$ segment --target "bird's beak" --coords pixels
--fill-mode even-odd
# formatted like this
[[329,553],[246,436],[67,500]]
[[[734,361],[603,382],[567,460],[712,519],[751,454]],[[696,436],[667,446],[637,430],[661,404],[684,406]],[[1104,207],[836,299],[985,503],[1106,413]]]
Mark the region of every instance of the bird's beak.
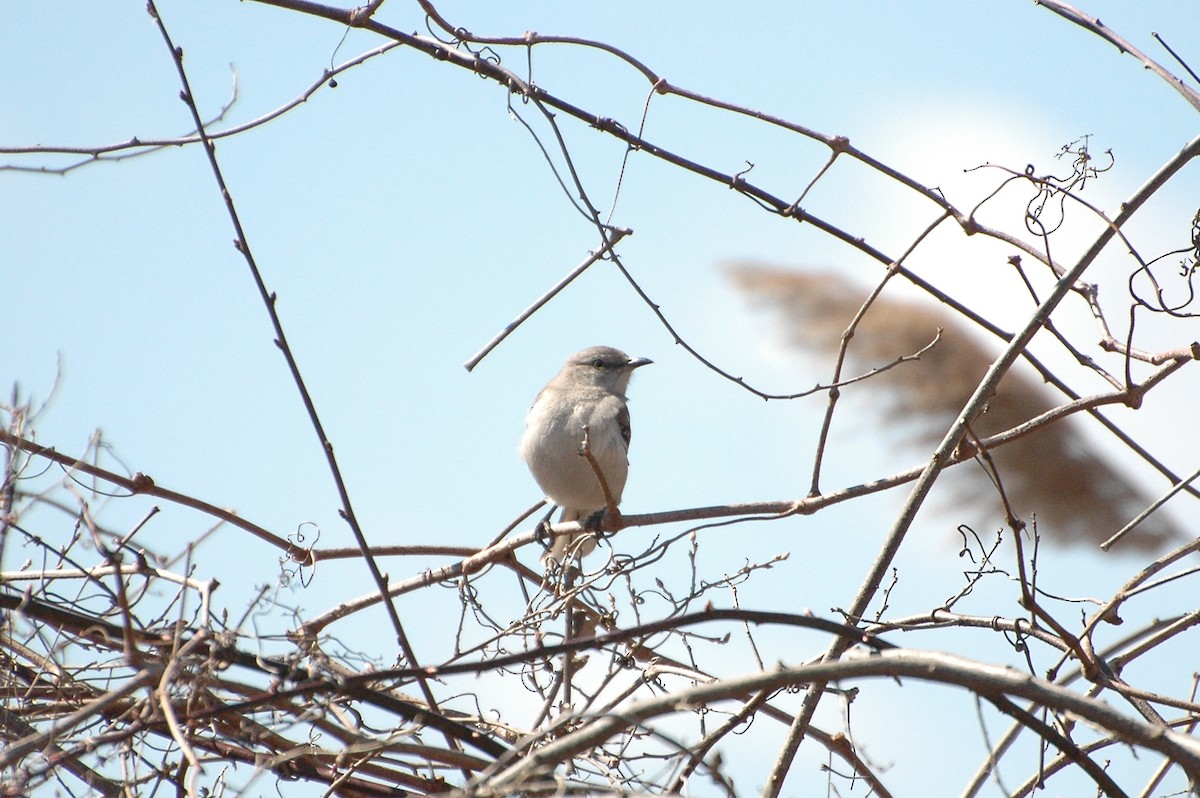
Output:
[[647,358],[632,358],[626,366],[630,369],[636,368],[653,363],[653,361]]

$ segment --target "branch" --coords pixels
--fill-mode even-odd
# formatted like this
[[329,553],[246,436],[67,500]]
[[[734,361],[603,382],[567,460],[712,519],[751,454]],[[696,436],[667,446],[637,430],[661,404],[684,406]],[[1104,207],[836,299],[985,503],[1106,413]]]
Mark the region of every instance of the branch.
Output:
[[0,427],[0,443],[49,460],[64,466],[68,469],[68,476],[73,472],[83,473],[129,491],[130,495],[142,494],[159,498],[200,511],[246,531],[258,538],[284,551],[296,562],[309,563],[311,559],[308,551],[230,511],[185,494],[159,486],[151,477],[139,472],[130,477],[126,477],[63,454],[50,447],[43,446],[29,439],[15,435]]
[[867,656],[776,669],[743,677],[726,679],[629,705],[620,713],[591,718],[577,718],[579,729],[552,740],[538,739],[539,747],[527,749],[519,761],[496,774],[487,784],[492,789],[514,789],[531,773],[551,767],[603,744],[615,735],[659,716],[690,711],[718,702],[732,700],[745,693],[861,679],[906,677],[934,683],[963,687],[986,698],[1020,697],[1057,712],[1070,713],[1110,732],[1127,743],[1151,750],[1180,765],[1187,773],[1200,774],[1200,741],[1175,731],[1156,726],[1120,714],[1104,703],[1010,668],[990,665],[948,654],[894,649]]
[[[917,514],[941,472],[950,462],[964,435],[967,427],[980,413],[1003,377],[1027,346],[1029,342],[1117,232],[1158,189],[1200,153],[1200,137],[1197,137],[1165,165],[1121,207],[1121,211],[1072,267],[1057,282],[1054,288],[992,365],[931,456],[930,461],[918,478],[897,520],[849,609],[851,617],[864,617],[867,606],[873,599]],[[787,742],[781,751],[764,793],[764,798],[777,798],[787,771],[819,701],[825,684],[819,683],[810,687]],[[834,660],[847,649],[841,641],[835,639],[826,656]]]
[[1171,73],[1102,23],[1099,19],[1090,16],[1069,5],[1058,0],[1035,0],[1035,4],[1045,7],[1054,13],[1094,34],[1115,46],[1123,54],[1128,53],[1142,62],[1144,66],[1154,72],[1180,94],[1196,110],[1200,111],[1200,94],[1185,84],[1182,80]]

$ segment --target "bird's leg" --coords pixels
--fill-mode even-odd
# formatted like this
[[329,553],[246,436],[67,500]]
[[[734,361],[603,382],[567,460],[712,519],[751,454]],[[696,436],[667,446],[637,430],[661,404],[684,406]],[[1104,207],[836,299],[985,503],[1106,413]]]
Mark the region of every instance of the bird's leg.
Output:
[[550,509],[541,521],[536,527],[535,540],[548,551],[551,547],[553,543],[553,535],[550,520],[557,507],[551,503]]
[[580,447],[580,455],[586,458],[594,473],[600,485],[605,499],[606,509],[596,513],[585,521],[581,521],[581,525],[596,532],[605,531],[616,531],[622,528],[623,524],[620,512],[617,507],[606,479],[594,455],[591,450],[589,437],[590,429],[588,425],[583,425],[583,437]]

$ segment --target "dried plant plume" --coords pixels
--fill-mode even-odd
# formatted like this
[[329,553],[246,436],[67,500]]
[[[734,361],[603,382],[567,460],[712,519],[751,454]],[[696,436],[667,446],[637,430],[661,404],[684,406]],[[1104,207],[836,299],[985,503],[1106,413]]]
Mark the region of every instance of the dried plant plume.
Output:
[[[848,360],[857,374],[922,349],[941,328],[941,340],[917,360],[883,372],[850,388],[860,394],[868,392],[879,412],[875,420],[879,425],[903,431],[902,441],[920,450],[935,447],[994,359],[960,320],[938,307],[892,298],[885,291],[861,320],[848,349]],[[1068,417],[991,452],[1011,503],[1026,520],[1035,514],[1045,540],[1058,545],[1093,546],[1106,539],[1152,502],[1085,436],[1077,420]],[[868,296],[868,290],[834,272],[786,269],[747,260],[724,264],[731,279],[755,304],[776,312],[788,345],[805,354],[829,357],[836,354],[843,333]],[[1046,387],[1020,370],[1007,373],[985,412],[972,427],[982,437],[1008,430],[1060,404]],[[956,469],[950,484],[954,503],[964,508],[983,508],[1001,523],[1004,517],[995,493],[980,469]],[[1165,513],[1156,513],[1122,544],[1131,550],[1156,550],[1185,536]]]

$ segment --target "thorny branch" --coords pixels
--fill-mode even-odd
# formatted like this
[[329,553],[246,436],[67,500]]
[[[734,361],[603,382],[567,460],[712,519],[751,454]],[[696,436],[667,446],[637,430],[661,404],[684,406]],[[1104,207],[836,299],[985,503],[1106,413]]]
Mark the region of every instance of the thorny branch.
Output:
[[[0,494],[0,553],[35,552],[19,567],[0,572],[2,706],[0,768],[4,794],[16,795],[62,783],[66,773],[103,795],[173,786],[182,795],[236,790],[229,764],[351,795],[431,794],[463,789],[474,795],[686,792],[701,777],[736,792],[720,752],[751,726],[771,724],[783,740],[765,794],[778,794],[803,740],[818,743],[881,796],[890,794],[884,776],[848,734],[828,732],[815,723],[817,703],[834,690],[849,704],[881,677],[965,688],[1014,722],[968,789],[972,795],[1024,734],[1046,748],[1023,791],[1072,766],[1108,795],[1125,791],[1103,757],[1124,746],[1159,757],[1154,786],[1176,767],[1194,784],[1200,770],[1195,690],[1186,698],[1140,687],[1121,671],[1200,626],[1195,608],[1142,624],[1107,647],[1100,636],[1129,609],[1195,580],[1200,570],[1184,563],[1200,546],[1191,541],[1145,567],[1077,625],[1066,620],[1076,604],[1047,593],[1037,556],[1024,550],[1025,523],[1004,496],[1004,475],[990,451],[1079,414],[1091,413],[1182,490],[1194,490],[1095,411],[1106,404],[1138,408],[1147,394],[1200,355],[1196,344],[1146,353],[1112,336],[1085,271],[1111,240],[1120,240],[1137,262],[1128,291],[1137,306],[1186,317],[1199,253],[1195,229],[1189,246],[1144,259],[1121,229],[1135,211],[1200,153],[1200,138],[1191,142],[1111,217],[1078,197],[1084,183],[1100,174],[1083,144],[1063,151],[1075,158],[1071,177],[1009,173],[1037,190],[1024,220],[1036,243],[982,224],[941,195],[836,136],[670,84],[638,59],[607,43],[562,36],[479,37],[451,24],[426,0],[419,5],[446,40],[403,33],[374,19],[380,0],[350,11],[299,0],[262,1],[380,34],[390,42],[329,71],[293,101],[248,124],[213,133],[199,115],[180,51],[150,5],[175,64],[196,135],[85,148],[7,148],[5,154],[79,152],[101,161],[177,144],[201,143],[278,343],[322,447],[358,549],[308,549],[203,500],[162,488],[142,473],[126,476],[39,444],[27,433],[14,391]],[[536,531],[502,535],[481,550],[444,546],[371,546],[352,509],[350,494],[301,374],[216,157],[216,141],[265,124],[303,103],[336,74],[403,45],[493,81],[543,114],[554,135],[554,147],[538,143],[571,201],[595,226],[601,243],[582,263],[489,343],[467,369],[595,261],[610,260],[677,342],[714,372],[765,399],[826,391],[829,398],[807,497],[622,516],[621,548],[556,592],[516,557],[537,540]],[[830,383],[798,394],[768,394],[707,360],[680,335],[622,262],[615,247],[629,231],[601,221],[554,117],[557,111],[641,153],[737,191],[776,216],[806,224],[867,255],[887,269],[844,329]],[[842,376],[856,328],[897,275],[1007,344],[927,463],[859,485],[821,493],[820,476],[840,388],[872,375]],[[784,563],[786,554],[704,578],[703,542],[747,520],[805,515],[910,482],[911,494],[840,624],[807,613],[720,609],[721,597],[746,581]],[[125,535],[102,529],[91,510],[101,482],[122,490],[119,502],[156,498],[215,517],[224,536],[250,533],[307,570],[323,560],[362,558],[373,576],[374,590],[310,617],[263,591],[237,622],[213,602],[216,580],[201,578],[193,540],[154,564],[134,536],[162,520],[153,510]],[[899,618],[888,616],[893,591],[905,587],[895,556],[942,470],[974,457],[984,462],[1007,512],[1012,550],[964,541],[963,586],[941,606]],[[645,136],[650,102],[668,94],[804,136],[829,148],[826,164],[788,202],[746,179],[681,156]],[[927,237],[947,225],[1003,242],[1055,273],[1054,288],[1042,296],[1013,256],[1037,308],[1018,332],[1007,332],[908,267]],[[931,202],[938,214],[895,258],[800,205],[839,158],[851,158]],[[546,91],[532,79],[534,49],[544,45],[586,47],[613,56],[643,74],[651,87],[637,131]],[[1056,406],[1000,433],[977,437],[972,426],[1005,373],[1021,357],[1067,398]],[[450,650],[416,658],[393,600],[414,593],[432,604],[448,595],[461,609]],[[1101,324],[1108,349],[1125,355],[1124,380],[1105,373],[1055,327],[1056,309],[1070,293],[1083,297]],[[1028,342],[1041,329],[1049,330],[1080,364],[1107,378],[1111,392],[1082,397],[1028,351]],[[896,645],[877,636],[897,629],[917,643],[947,630],[1006,646],[1023,669]],[[404,654],[398,662],[381,661],[349,642],[351,620],[383,602]],[[1051,235],[1079,207],[1106,225],[1087,251],[1070,265],[1051,255]],[[1200,110],[1196,93],[1093,18],[1055,1],[1041,4],[1137,57]],[[987,587],[1000,585],[1030,613],[1026,619],[968,611]],[[375,563],[380,556],[449,558],[450,564],[389,581]],[[649,543],[633,534],[639,527],[732,518]],[[686,540],[691,578],[683,587],[657,575]],[[1183,291],[1173,299],[1155,265],[1179,254]],[[503,66],[496,47],[524,49],[529,67],[524,78]],[[55,506],[73,521],[64,535],[30,511]],[[760,646],[786,639],[782,662],[761,668]],[[893,576],[878,618],[866,620],[888,573]],[[569,607],[579,618],[563,634],[550,624]],[[43,460],[62,467],[61,480],[29,468]],[[1125,714],[1100,697],[1114,691],[1137,713]],[[879,372],[935,351],[938,338]],[[523,715],[506,701],[528,696],[535,711]],[[722,625],[742,624],[746,640],[733,638]],[[1153,367],[1135,381],[1133,359]],[[579,524],[559,524],[557,535],[581,531]],[[807,644],[829,636],[823,656]],[[51,482],[40,490],[18,490],[37,479]],[[569,710],[555,714],[555,699],[564,694]],[[758,669],[728,667],[756,659]],[[186,563],[178,574],[162,562]],[[1096,730],[1086,741],[1077,724]]]

